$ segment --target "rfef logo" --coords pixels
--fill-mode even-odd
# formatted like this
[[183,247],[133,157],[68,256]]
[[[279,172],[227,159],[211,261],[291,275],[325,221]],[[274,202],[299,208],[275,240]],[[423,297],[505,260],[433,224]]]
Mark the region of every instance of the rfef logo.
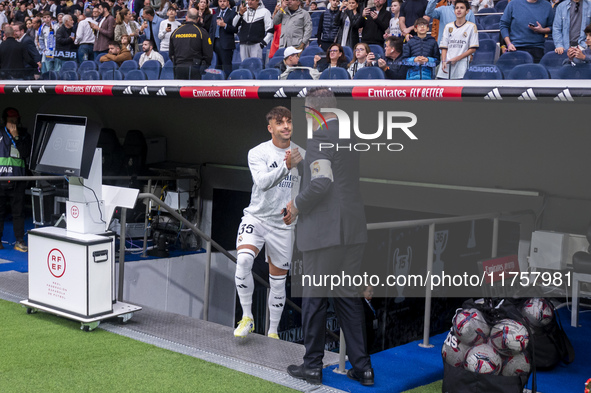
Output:
[[48,255],[47,262],[50,273],[55,277],[58,278],[62,277],[64,275],[66,268],[66,261],[64,256],[62,252],[58,249],[52,249]]
[[[366,123],[361,122],[359,111],[353,111],[353,123],[348,113],[343,110],[335,108],[323,108],[319,111],[306,106],[307,122],[307,138],[312,140],[314,131],[322,127],[328,128],[328,122],[332,116],[327,120],[322,114],[333,113],[338,120],[339,130],[339,140],[345,142],[352,139],[353,133],[356,138],[372,142],[362,143],[346,143],[342,144],[320,143],[319,150],[325,150],[330,149],[364,151],[376,150],[401,151],[405,147],[399,142],[392,142],[393,139],[403,135],[411,140],[419,139],[410,129],[417,124],[417,116],[411,112],[403,111],[377,111],[377,117],[378,123],[377,130],[367,130],[367,118],[363,119]],[[365,112],[363,116],[371,116]]]

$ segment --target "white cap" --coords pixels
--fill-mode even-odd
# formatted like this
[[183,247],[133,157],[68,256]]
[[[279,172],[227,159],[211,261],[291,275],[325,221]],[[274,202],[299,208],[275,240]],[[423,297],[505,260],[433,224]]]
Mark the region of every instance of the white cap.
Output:
[[284,54],[284,58],[286,58],[292,55],[297,54],[303,51],[298,49],[297,49],[294,47],[289,47],[285,49]]

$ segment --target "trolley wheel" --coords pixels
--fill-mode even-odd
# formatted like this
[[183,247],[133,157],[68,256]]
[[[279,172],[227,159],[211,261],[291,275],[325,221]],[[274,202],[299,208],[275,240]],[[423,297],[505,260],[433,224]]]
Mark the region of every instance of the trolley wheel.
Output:
[[125,314],[119,315],[117,318],[119,323],[121,324],[125,324],[132,318],[133,314],[134,313],[127,313]]
[[28,307],[27,308],[27,314],[33,314],[37,312],[37,309],[32,308]]
[[98,327],[100,323],[100,321],[94,321],[96,322],[82,323],[81,324],[81,330],[85,331],[86,332],[92,331]]

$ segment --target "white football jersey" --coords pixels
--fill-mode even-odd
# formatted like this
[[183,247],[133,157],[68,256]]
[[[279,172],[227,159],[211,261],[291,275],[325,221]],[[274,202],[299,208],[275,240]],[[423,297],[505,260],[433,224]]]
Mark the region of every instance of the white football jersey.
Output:
[[[446,58],[450,59],[460,55],[470,49],[479,47],[478,34],[477,28],[474,23],[467,21],[460,27],[456,26],[456,21],[447,24],[443,30],[443,35],[439,47],[442,49],[447,49],[447,54]],[[446,64],[447,68],[447,73],[443,72],[441,66],[436,78],[451,79],[462,79],[469,65],[470,58],[469,56],[454,64]]]

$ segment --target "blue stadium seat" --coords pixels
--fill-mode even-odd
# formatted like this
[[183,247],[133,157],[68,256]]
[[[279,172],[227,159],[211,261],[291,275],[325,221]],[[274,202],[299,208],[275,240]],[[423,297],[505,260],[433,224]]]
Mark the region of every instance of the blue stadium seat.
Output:
[[[118,64],[113,61],[106,61],[108,62],[101,63],[99,64],[98,69],[98,70],[101,75],[102,79],[106,79],[104,75],[107,72],[113,75],[113,71],[117,70],[118,68]],[[107,79],[112,80],[113,80],[112,77]]]
[[238,42],[236,45],[237,45],[236,50],[235,48],[233,52],[232,65],[232,69],[234,70],[239,69],[239,68],[241,61],[239,46]]
[[133,60],[134,60],[139,63],[140,58],[143,53],[144,52],[140,51],[134,55]]
[[287,75],[287,79],[290,80],[298,80],[303,79],[307,80],[309,79],[313,79],[308,70],[306,69],[297,69],[292,71]]
[[269,59],[267,63],[265,68],[270,69],[268,68],[273,68],[283,60],[283,54],[279,55],[276,53],[273,57]]
[[558,72],[556,76],[560,79],[591,79],[591,64],[580,64],[576,66],[568,65],[563,66]]
[[150,80],[157,80],[159,79],[162,66],[160,62],[156,60],[149,60],[144,63],[140,69],[145,73],[149,81]]
[[174,80],[174,68],[173,64],[171,60],[168,60],[165,64],[161,71],[160,76],[160,80]]
[[370,52],[375,53],[373,54],[382,58],[384,57],[384,50],[382,46],[374,44],[370,44],[369,46],[370,48]]
[[318,41],[315,39],[311,39],[309,43],[309,46],[313,46],[318,47],[319,45],[318,46]]
[[555,79],[558,78],[558,71],[562,68],[563,64],[568,58],[566,51],[561,55],[558,54],[553,51],[545,53],[540,62],[540,64],[546,68],[550,74],[551,78]]
[[538,64],[522,64],[514,67],[508,74],[505,79],[518,80],[546,79],[550,79],[550,75],[546,68],[542,65]]
[[60,72],[71,71],[77,71],[78,67],[78,63],[75,61],[70,61],[72,60],[63,62],[61,67]]
[[226,79],[225,74],[222,70],[218,70],[215,69],[211,70],[206,70],[206,71],[202,76],[202,80],[224,80]]
[[[498,41],[498,34],[496,33],[478,32],[479,41],[481,41],[485,39],[490,39],[496,42]],[[496,36],[497,38],[494,37]]]
[[308,46],[302,51],[300,55],[301,57],[306,56],[313,56],[317,54],[322,54],[326,52],[321,48],[318,46]]
[[494,63],[495,53],[496,53],[497,45],[495,41],[488,39],[479,40],[479,47],[474,54],[474,57],[471,64],[489,64]]
[[119,68],[119,70],[122,74],[125,78],[127,74],[127,73],[134,70],[139,70],[139,68],[138,63],[134,60],[127,60],[123,62]]
[[353,52],[352,48],[348,46],[344,46],[343,49],[343,51],[349,62],[353,59]]
[[278,80],[281,73],[279,69],[275,68],[267,68],[262,70],[257,74],[256,79],[261,80]]
[[529,64],[533,63],[533,58],[528,52],[522,51],[514,51],[512,52],[507,52],[501,56],[499,58],[496,64],[499,69],[503,72],[503,75],[508,75],[512,68],[517,65],[524,64]]
[[125,81],[126,80],[146,80],[147,78],[146,74],[142,71],[138,69],[134,70],[131,70],[127,72],[124,76]]
[[483,30],[498,30],[499,28],[499,22],[501,18],[502,15],[487,15],[489,16],[482,17],[479,21],[483,28]]
[[[553,52],[555,49],[555,45],[552,39],[547,39],[544,44],[544,53]],[[567,48],[565,48],[565,52]]]
[[470,66],[465,74],[463,79],[468,80],[502,80],[503,76],[502,72],[496,65],[492,64],[480,64]]
[[62,72],[61,73],[60,80],[79,80],[79,76],[77,72],[75,71],[64,71]]
[[353,79],[385,79],[385,77],[384,73],[380,68],[376,67],[363,67],[356,72]]
[[163,52],[159,52],[162,56],[164,60],[164,64],[165,63],[169,60],[170,60],[169,56],[168,51],[161,51]]
[[301,56],[299,60],[299,61],[302,66],[314,68],[314,55],[310,56]]
[[88,70],[80,74],[80,79],[83,80],[100,80],[101,78],[99,72],[96,70]]
[[502,1],[498,1],[495,5],[495,9],[498,11],[496,12],[504,12],[505,9],[508,4],[508,0],[500,0]]
[[123,76],[119,70],[114,69],[114,70],[99,71],[102,80],[123,80]]
[[247,69],[251,71],[253,75],[256,75],[263,67],[263,63],[261,59],[256,57],[252,57],[250,58],[244,59],[241,63],[239,68],[242,69]]
[[81,76],[86,72],[91,70],[96,71],[98,68],[97,64],[94,61],[90,60],[86,60],[81,63],[78,69],[79,72]]
[[321,74],[319,79],[339,79],[341,80],[346,79],[350,79],[350,75],[349,75],[348,71],[343,68],[339,67],[332,67],[324,70]]
[[250,79],[254,79],[252,72],[248,69],[243,68],[236,70],[232,71],[228,77],[228,80],[233,80]]
[[57,72],[53,71],[46,71],[48,72],[44,72],[41,77],[42,80],[58,80],[59,78]]
[[217,65],[217,55],[214,51],[211,63],[209,67],[207,68],[211,69],[215,69],[215,68]]
[[476,13],[481,15],[484,14],[493,13],[497,13],[498,11],[494,8],[484,8],[480,10]]

